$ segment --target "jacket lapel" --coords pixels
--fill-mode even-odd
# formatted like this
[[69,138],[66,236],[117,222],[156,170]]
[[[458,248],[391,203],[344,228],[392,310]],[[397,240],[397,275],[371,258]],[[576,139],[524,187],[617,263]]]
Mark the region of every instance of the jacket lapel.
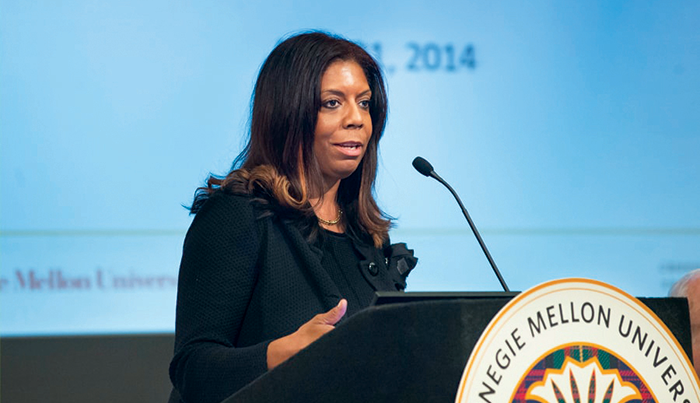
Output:
[[292,246],[292,250],[296,252],[304,271],[308,274],[308,279],[310,284],[321,301],[326,311],[336,306],[340,300],[340,293],[337,287],[321,264],[323,252],[318,248],[309,244],[297,228],[290,224],[283,222],[282,229]]

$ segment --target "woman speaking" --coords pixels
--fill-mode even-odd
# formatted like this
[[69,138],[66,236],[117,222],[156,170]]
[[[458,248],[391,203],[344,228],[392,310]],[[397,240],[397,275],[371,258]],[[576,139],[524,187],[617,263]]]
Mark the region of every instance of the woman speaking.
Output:
[[261,69],[254,89],[249,141],[226,177],[209,177],[206,186],[197,190],[191,210],[195,217],[185,239],[178,284],[175,353],[169,372],[176,391],[170,401],[202,402],[219,402],[328,332],[343,319],[370,305],[375,290],[404,290],[406,277],[417,261],[403,244],[389,245],[388,232],[391,222],[378,206],[373,196],[379,145],[387,117],[387,97],[382,74],[376,61],[357,44],[317,31],[294,36],[281,42],[269,55]]

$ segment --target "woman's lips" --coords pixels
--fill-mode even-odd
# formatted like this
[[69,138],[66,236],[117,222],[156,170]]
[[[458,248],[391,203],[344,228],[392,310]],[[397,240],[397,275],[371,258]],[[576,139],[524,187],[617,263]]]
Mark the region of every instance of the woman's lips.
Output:
[[334,146],[343,154],[352,157],[356,157],[362,155],[363,147],[362,143],[358,142],[354,142],[350,141],[351,142],[335,143]]

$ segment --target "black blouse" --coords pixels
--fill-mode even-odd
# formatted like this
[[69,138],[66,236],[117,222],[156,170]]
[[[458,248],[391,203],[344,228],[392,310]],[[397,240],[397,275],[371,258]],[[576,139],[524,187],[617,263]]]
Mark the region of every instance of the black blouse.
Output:
[[361,256],[355,248],[352,240],[348,235],[330,231],[323,229],[321,238],[323,254],[321,263],[337,287],[342,297],[348,301],[346,318],[351,316],[360,310],[370,305],[374,296],[374,289],[361,273]]

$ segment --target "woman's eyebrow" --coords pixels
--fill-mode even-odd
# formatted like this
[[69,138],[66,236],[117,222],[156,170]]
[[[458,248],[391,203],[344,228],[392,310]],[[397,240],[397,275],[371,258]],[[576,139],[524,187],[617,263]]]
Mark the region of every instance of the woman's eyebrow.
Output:
[[[328,89],[320,91],[323,94],[327,94],[327,93],[340,96],[344,96],[346,95],[344,91],[339,90],[335,89]],[[368,89],[357,95],[360,96],[371,95],[371,89]]]

